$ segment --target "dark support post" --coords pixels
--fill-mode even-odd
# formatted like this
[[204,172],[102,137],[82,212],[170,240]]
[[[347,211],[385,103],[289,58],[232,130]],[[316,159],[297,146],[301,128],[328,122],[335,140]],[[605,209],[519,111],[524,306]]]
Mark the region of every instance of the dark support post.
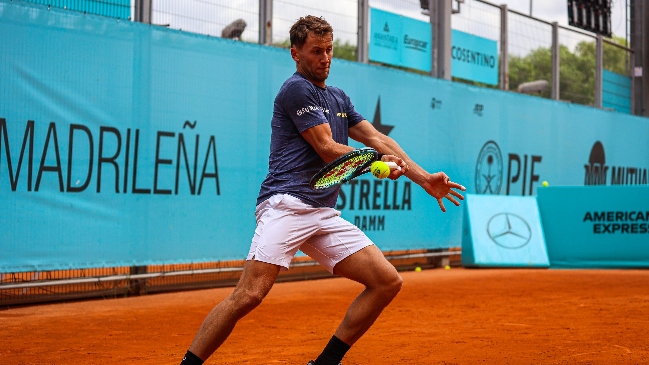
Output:
[[[138,296],[146,293],[146,279],[130,279],[129,282],[129,296]],[[147,273],[147,266],[130,266],[130,275],[134,275],[143,274]]]
[[134,0],[134,21],[149,24],[151,24],[152,20],[152,0]]

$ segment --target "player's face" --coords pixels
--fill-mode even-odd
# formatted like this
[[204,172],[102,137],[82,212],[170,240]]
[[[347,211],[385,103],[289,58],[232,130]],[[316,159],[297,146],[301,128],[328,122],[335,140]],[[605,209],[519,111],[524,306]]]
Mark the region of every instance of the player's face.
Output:
[[325,82],[329,73],[333,51],[333,34],[328,34],[321,37],[313,34],[309,34],[305,43],[299,50],[295,47],[291,48],[291,54],[296,63],[298,71],[314,84],[321,87],[325,87]]

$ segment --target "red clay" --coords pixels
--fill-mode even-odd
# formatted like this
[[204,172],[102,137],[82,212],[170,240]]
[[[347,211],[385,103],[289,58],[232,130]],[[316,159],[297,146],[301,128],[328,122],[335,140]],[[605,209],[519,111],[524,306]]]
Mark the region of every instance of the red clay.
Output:
[[[471,270],[454,268],[450,270],[437,269],[402,273],[405,282],[402,291],[369,331],[350,351],[344,361],[344,365],[422,364],[649,364],[649,270],[564,270],[490,269]],[[0,363],[4,365],[23,364],[178,364],[204,317],[215,304],[231,292],[232,288],[150,295],[139,297],[12,308],[0,312]],[[335,330],[347,306],[362,289],[360,285],[338,278],[277,284],[261,306],[240,322],[229,339],[206,364],[304,364],[318,354]]]

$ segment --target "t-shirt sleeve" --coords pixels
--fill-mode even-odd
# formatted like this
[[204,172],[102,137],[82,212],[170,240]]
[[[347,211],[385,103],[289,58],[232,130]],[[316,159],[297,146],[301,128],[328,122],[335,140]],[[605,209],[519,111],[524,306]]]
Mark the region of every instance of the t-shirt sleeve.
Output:
[[300,133],[314,126],[328,122],[323,109],[318,101],[319,97],[313,87],[309,87],[308,82],[294,82],[287,86],[283,93],[279,95],[278,102],[290,117]]

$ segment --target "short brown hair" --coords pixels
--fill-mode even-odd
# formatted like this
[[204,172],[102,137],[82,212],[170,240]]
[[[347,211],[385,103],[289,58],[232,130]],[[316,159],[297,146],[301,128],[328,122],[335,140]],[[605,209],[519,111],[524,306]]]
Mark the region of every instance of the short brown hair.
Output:
[[290,29],[290,39],[291,47],[301,48],[305,43],[309,33],[313,33],[313,34],[321,37],[329,34],[333,34],[333,29],[329,23],[323,18],[310,15],[305,16],[307,17],[300,17]]

